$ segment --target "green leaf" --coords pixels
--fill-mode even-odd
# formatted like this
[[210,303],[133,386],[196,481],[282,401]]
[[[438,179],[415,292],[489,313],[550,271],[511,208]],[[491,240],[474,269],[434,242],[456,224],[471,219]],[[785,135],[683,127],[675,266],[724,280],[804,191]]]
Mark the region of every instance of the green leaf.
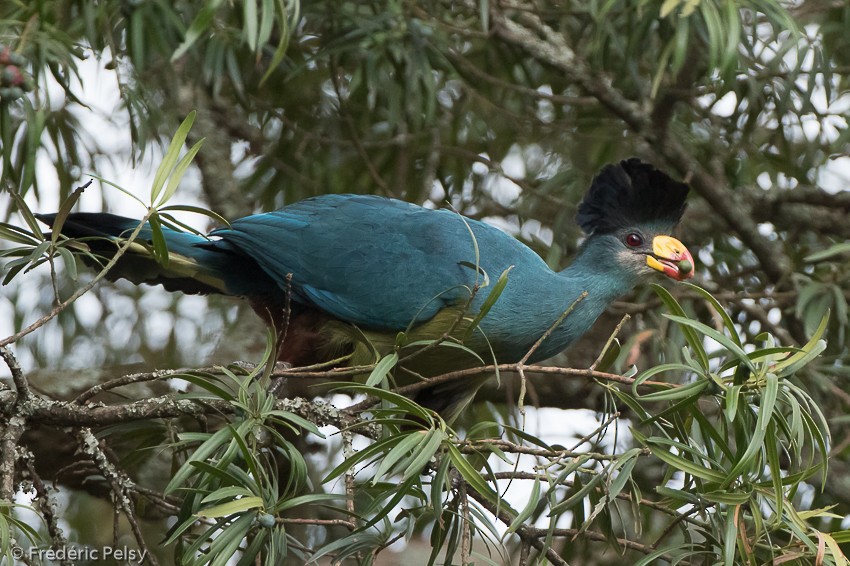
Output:
[[742,385],[736,385],[728,389],[725,398],[724,416],[729,423],[732,423],[737,415],[739,398],[743,387]]
[[243,6],[243,38],[252,52],[256,52],[258,48],[259,38],[258,11],[256,0],[242,0]]
[[18,193],[11,191],[7,191],[7,193],[15,202],[18,212],[29,227],[32,235],[38,237],[41,241],[43,239],[41,226],[24,200]]
[[[666,449],[665,445],[678,445],[678,443],[672,443],[663,439],[655,438],[648,438],[636,431],[632,430],[633,434],[637,440],[649,448],[653,454],[664,462],[676,469],[684,472],[693,476],[704,480],[718,483],[724,480],[725,476],[719,471],[707,468],[681,456],[671,453]],[[682,447],[686,449],[689,447]]]
[[200,510],[195,515],[200,517],[215,518],[223,517],[242,512],[263,507],[263,502],[262,498],[255,496],[248,496],[225,503]]
[[665,317],[682,325],[687,326],[704,335],[710,338],[724,347],[746,366],[751,372],[756,373],[755,366],[741,346],[735,343],[732,339],[712,328],[700,322],[681,316],[668,314],[664,314]]
[[[795,353],[804,351],[799,348],[790,347],[774,347],[764,348],[748,353],[748,357],[753,361],[757,361],[763,358],[770,358],[774,359],[785,358]],[[725,363],[717,371],[721,374],[733,368],[743,368],[746,372],[746,367],[741,365],[737,359],[732,359]]]
[[829,534],[820,532],[819,534],[825,541],[835,562],[836,566],[845,566],[848,564],[848,560],[834,539]]
[[488,33],[490,28],[489,23],[489,0],[479,0],[478,10],[483,32]]
[[279,41],[276,49],[269,63],[269,67],[263,76],[260,82],[260,86],[264,85],[267,80],[283,60],[287,50],[291,36],[291,31],[293,24],[297,24],[300,18],[299,11],[300,2],[292,2],[293,9],[291,16],[287,13],[287,6],[283,0],[276,0],[277,11],[280,15]]
[[526,431],[510,425],[500,423],[500,426],[506,431],[524,440],[547,450],[552,450],[552,447],[543,440],[526,432]]
[[682,2],[684,0],[664,0],[661,6],[659,14],[660,18],[665,18],[671,14]]
[[689,399],[697,397],[706,389],[711,382],[704,379],[698,379],[698,380],[682,386],[647,394],[639,397],[640,400],[645,402],[672,401],[683,399]]
[[34,237],[37,234],[41,235],[41,230],[35,234],[22,228],[6,223],[0,222],[0,238],[15,243],[30,246],[36,246],[41,240]]
[[362,450],[355,453],[347,458],[328,473],[322,480],[323,485],[351,470],[361,463],[389,451],[407,437],[399,436],[391,436],[370,445]]
[[[610,469],[610,465],[601,473],[595,474],[590,481],[583,485],[578,490],[571,494],[567,499],[552,507],[548,514],[551,517],[569,510],[577,511],[576,507],[583,508],[584,503],[586,496],[602,482]],[[586,522],[583,519],[581,523]]]
[[130,191],[120,186],[115,183],[110,181],[91,172],[86,175],[98,180],[98,181],[107,186],[115,189],[142,205],[142,206],[147,207],[147,205],[145,202]]
[[326,437],[316,425],[316,424],[298,415],[287,411],[278,410],[274,410],[264,414],[268,417],[276,417],[270,420],[273,420],[281,424],[285,423],[294,425],[323,439]]
[[[438,343],[436,347],[439,348],[452,348],[457,349],[469,354],[478,360],[482,365],[486,365],[483,359],[473,350],[466,346],[451,341],[443,340]],[[416,340],[403,345],[402,348],[423,347],[431,346],[434,342],[434,340]]]
[[247,488],[235,485],[219,488],[218,489],[204,497],[201,501],[202,504],[226,499],[231,500],[240,497],[253,497],[256,495]]
[[68,215],[79,199],[83,191],[91,182],[91,181],[84,186],[76,188],[61,205],[55,217],[52,227],[52,231],[51,240],[54,246],[55,246],[61,234],[62,227]]
[[843,544],[850,542],[850,530],[841,530],[839,531],[835,531],[830,533],[830,535],[836,543]]
[[419,445],[426,443],[434,436],[436,429],[430,429],[426,431],[415,431],[408,434],[393,446],[382,459],[377,469],[374,474],[371,482],[373,486],[388,472],[393,469],[393,466],[403,458],[412,459],[418,451],[414,452],[414,448]]
[[214,19],[216,13],[220,6],[224,4],[224,0],[208,0],[199,11],[186,33],[184,40],[171,56],[172,63],[184,55],[211,25]]
[[209,547],[208,555],[215,559],[210,562],[210,566],[225,566],[232,558],[250,531],[256,517],[255,513],[246,513],[241,515],[224,529],[215,529],[221,532],[213,540]]
[[624,488],[628,480],[631,480],[631,474],[642,452],[642,448],[632,448],[624,453],[616,459],[608,475],[610,477],[617,471],[617,477],[612,481],[607,490],[606,500],[610,501],[614,500]]
[[190,149],[180,160],[174,168],[169,177],[167,186],[162,196],[157,205],[160,206],[169,201],[176,191],[186,171],[199,151],[206,138],[202,138],[193,145]]
[[658,494],[665,498],[669,499],[678,504],[688,503],[693,504],[699,504],[699,498],[696,494],[686,491],[662,486],[658,486],[654,489]]
[[750,501],[752,494],[744,492],[737,492],[722,490],[714,490],[701,493],[700,498],[710,502],[728,505],[741,505]]
[[831,246],[824,250],[819,251],[809,255],[804,258],[804,262],[817,262],[832,258],[835,256],[850,252],[850,242],[843,242]]
[[516,516],[509,526],[504,535],[504,537],[514,532],[525,524],[531,518],[539,503],[541,490],[541,481],[539,476],[535,477],[531,492],[528,497],[528,501],[526,505]]
[[280,513],[299,506],[307,504],[325,502],[338,501],[344,498],[345,494],[338,494],[314,493],[286,499],[283,499],[276,504],[274,508],[274,513]]
[[166,376],[168,380],[177,379],[187,381],[210,392],[217,398],[228,401],[235,401],[236,398],[232,392],[219,384],[223,380],[219,377],[212,374],[201,372],[188,372],[186,373],[179,373]]
[[273,0],[262,0],[262,4],[259,29],[257,35],[257,42],[260,47],[264,46],[269,39],[275,22],[275,6]]
[[660,412],[655,412],[650,416],[640,421],[640,425],[647,425],[653,423],[660,422],[670,417],[678,417],[683,411],[687,411],[693,413],[698,411],[698,401],[708,383],[707,381],[703,380],[700,382],[706,385],[701,388],[694,388],[689,395],[683,397],[675,400],[675,402]]
[[621,352],[621,346],[618,339],[614,338],[602,354],[595,368],[596,371],[607,372],[614,364],[618,358]]
[[770,470],[774,491],[774,507],[776,516],[780,518],[783,514],[784,498],[782,468],[777,443],[775,424],[770,421],[765,440],[765,451],[767,463]]
[[434,419],[431,412],[408,398],[393,392],[373,387],[369,387],[365,385],[344,383],[340,384],[340,388],[373,396],[395,405],[402,411],[425,422],[427,426],[432,426]]
[[723,484],[728,485],[736,480],[745,469],[750,468],[754,472],[762,468],[753,460],[755,456],[763,447],[764,439],[770,424],[779,389],[779,379],[773,372],[766,375],[766,386],[762,393],[755,430],[745,452],[741,456],[736,464],[729,472]]
[[484,479],[478,471],[470,464],[466,458],[454,444],[447,444],[449,456],[454,466],[469,485],[474,490],[492,504],[497,506],[506,507],[506,503],[500,499],[497,493]]
[[151,237],[153,248],[153,255],[157,262],[164,267],[168,267],[169,258],[169,254],[166,240],[164,235],[163,230],[158,214],[154,212],[149,217],[148,222],[151,232]]
[[254,454],[247,445],[243,437],[256,424],[247,420],[240,423],[236,427],[232,424],[227,425],[226,430],[230,431],[232,439],[239,449],[251,475],[254,479],[258,487],[261,486],[264,479],[264,474],[258,463]]
[[192,110],[183,121],[176,131],[164,156],[156,172],[151,189],[151,206],[156,203],[166,181],[173,172],[178,161],[180,152],[184,144],[196,116],[196,112]]
[[[709,369],[709,359],[699,336],[693,329],[686,325],[682,329],[686,340],[697,357],[701,367],[707,372]],[[662,286],[655,284],[651,284],[651,287],[672,314],[686,319],[686,313],[672,295]]]
[[417,450],[416,454],[409,462],[407,466],[403,471],[401,481],[405,481],[421,475],[426,464],[432,460],[446,438],[445,432],[439,429],[431,429],[423,441],[422,447]]
[[510,266],[502,272],[497,281],[482,304],[478,313],[468,327],[463,337],[462,341],[466,341],[470,337],[481,321],[489,312],[501,295],[505,288],[508,282],[508,275],[514,266]]
[[378,363],[377,363],[364,384],[369,387],[374,387],[381,383],[387,376],[391,370],[395,367],[399,360],[399,356],[397,352],[393,352],[383,357]]
[[684,285],[690,288],[710,303],[714,310],[721,318],[731,338],[739,347],[743,347],[741,340],[734,323],[728,313],[716,298],[712,296],[709,292],[698,286],[687,282],[683,282]]
[[165,488],[165,494],[170,494],[183,485],[196,470],[190,463],[197,461],[204,462],[229,441],[230,433],[229,429],[224,428],[211,435],[208,439],[201,444],[174,475]]
[[230,223],[222,216],[213,211],[201,207],[188,205],[168,205],[157,209],[161,213],[169,211],[181,211],[190,212],[206,216],[212,219],[217,223],[222,225],[223,227],[230,228]]
[[827,328],[830,313],[827,309],[818,326],[810,340],[796,353],[784,360],[777,362],[772,369],[778,376],[783,377],[792,375],[820,354],[826,348],[826,343],[821,339]]
[[62,259],[67,273],[72,280],[76,281],[78,277],[77,267],[77,263],[72,253],[65,247],[58,247],[56,251]]
[[724,548],[724,564],[730,565],[735,564],[734,556],[737,545],[737,528],[735,520],[735,516],[740,508],[736,506],[727,508],[725,512],[725,531],[723,540]]

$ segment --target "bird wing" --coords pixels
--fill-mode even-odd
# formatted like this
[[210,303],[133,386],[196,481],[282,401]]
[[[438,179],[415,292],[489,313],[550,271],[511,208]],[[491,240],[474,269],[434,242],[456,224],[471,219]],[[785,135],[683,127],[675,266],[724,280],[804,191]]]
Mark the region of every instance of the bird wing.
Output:
[[476,266],[476,243],[496,250],[501,245],[513,250],[518,242],[497,229],[445,210],[429,210],[401,201],[371,196],[347,195],[328,195],[299,202],[274,212],[255,215],[236,220],[229,228],[217,230],[213,234],[252,258],[284,290],[291,289],[294,301],[312,306],[343,320],[376,329],[402,330],[412,323],[428,320],[447,305],[460,303],[469,298],[471,287],[483,278]]

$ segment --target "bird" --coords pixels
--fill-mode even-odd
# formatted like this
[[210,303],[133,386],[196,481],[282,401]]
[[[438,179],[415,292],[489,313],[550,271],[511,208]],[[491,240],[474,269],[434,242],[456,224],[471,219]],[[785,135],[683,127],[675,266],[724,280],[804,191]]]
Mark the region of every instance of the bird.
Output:
[[[109,271],[108,279],[162,285],[166,290],[194,294],[221,294],[243,298],[268,324],[284,335],[277,359],[299,367],[343,358],[352,366],[373,364],[393,351],[408,359],[411,371],[426,377],[488,363],[540,362],[559,353],[585,333],[608,306],[648,276],[659,273],[679,282],[694,277],[694,260],[687,247],[671,235],[685,211],[688,186],[636,157],[606,165],[595,175],[577,210],[576,221],[585,235],[573,261],[563,270],[553,271],[537,253],[503,230],[448,209],[432,209],[376,195],[333,194],[311,197],[270,212],[254,214],[233,221],[206,236],[162,227],[169,260],[158,260],[153,251],[151,226],[143,226],[135,242]],[[90,257],[111,258],[140,221],[107,213],[70,213],[61,225],[61,234],[88,245]],[[460,395],[457,387],[437,390],[422,404],[457,413],[464,408],[483,381],[477,380]],[[57,214],[41,214],[38,218],[52,228]],[[427,352],[410,356],[418,348]]]

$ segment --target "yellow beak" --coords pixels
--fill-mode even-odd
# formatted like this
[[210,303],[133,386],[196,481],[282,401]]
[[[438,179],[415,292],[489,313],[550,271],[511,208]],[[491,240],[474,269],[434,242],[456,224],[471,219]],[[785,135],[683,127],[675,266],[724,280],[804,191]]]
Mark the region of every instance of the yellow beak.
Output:
[[670,236],[660,235],[653,238],[653,255],[647,255],[646,263],[651,268],[661,272],[676,280],[681,281],[694,277],[694,262],[692,256],[686,247],[678,240]]

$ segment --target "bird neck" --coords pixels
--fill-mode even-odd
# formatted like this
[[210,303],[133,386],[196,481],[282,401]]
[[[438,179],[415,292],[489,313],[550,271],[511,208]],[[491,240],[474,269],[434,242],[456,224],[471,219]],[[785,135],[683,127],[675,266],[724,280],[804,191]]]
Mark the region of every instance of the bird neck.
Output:
[[532,361],[544,359],[556,354],[582,336],[613,301],[630,291],[638,281],[639,277],[625,269],[617,262],[606,244],[611,243],[590,237],[580,249],[578,254],[569,266],[557,274],[556,289],[552,289],[552,296],[561,297],[559,306],[552,311],[560,309],[559,315],[571,309],[560,324],[543,343],[533,357]]
[[640,275],[634,273],[617,260],[616,241],[608,237],[590,237],[580,248],[575,258],[571,264],[559,273],[562,279],[567,282],[570,288],[583,287],[591,295],[595,295],[600,303],[604,303],[602,310],[612,301],[630,291],[639,281]]

